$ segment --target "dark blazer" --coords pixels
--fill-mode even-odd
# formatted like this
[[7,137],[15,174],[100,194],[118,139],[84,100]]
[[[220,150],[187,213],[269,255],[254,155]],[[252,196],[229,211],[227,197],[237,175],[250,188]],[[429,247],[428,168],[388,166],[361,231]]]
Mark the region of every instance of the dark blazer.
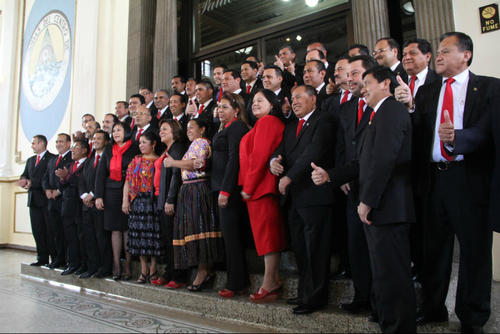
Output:
[[316,105],[320,107],[322,107],[323,102],[330,96],[326,93],[326,83],[317,94],[317,98]]
[[412,129],[410,117],[405,107],[390,95],[381,105],[367,128],[360,154],[360,201],[371,207],[371,218],[374,225],[379,225],[395,223],[411,223],[415,221],[415,213],[411,177],[411,167]]
[[[54,190],[60,190],[60,179],[55,174],[56,166],[55,166],[59,155],[54,155],[48,163],[47,168],[42,181],[42,187],[44,191],[49,189]],[[71,152],[68,152],[61,160],[57,166],[57,169],[69,168],[69,166],[73,161],[71,157]],[[49,210],[54,210],[61,211],[61,196],[57,196],[55,200],[48,200],[48,206]]]
[[154,101],[149,108],[150,113],[152,117],[152,118],[156,118],[158,110],[154,103]]
[[35,166],[37,157],[37,155],[31,156],[27,161],[24,170],[20,177],[31,181],[31,185],[28,191],[28,196],[27,207],[45,207],[47,204],[47,199],[42,186],[42,183],[49,161],[55,156],[52,154],[48,150],[40,160],[38,166]]
[[100,159],[96,173],[95,182],[94,194],[94,198],[104,198],[105,188],[122,188],[125,180],[126,175],[126,171],[130,162],[131,162],[136,155],[140,154],[138,146],[134,144],[132,144],[127,151],[124,152],[122,159],[122,176],[121,181],[116,181],[109,178],[110,168],[110,161],[112,157],[112,145],[107,145]]
[[[155,153],[160,156],[165,149],[165,145],[159,140],[159,129],[157,125],[157,121],[156,117],[150,122],[150,126],[141,134],[152,132],[157,138],[157,142],[155,148]],[[133,144],[137,145],[138,147],[139,143],[140,142],[136,141],[136,136],[138,132],[138,130],[137,126],[135,126],[132,132],[131,141],[132,139]]]
[[224,191],[238,196],[239,194],[238,188],[239,158],[239,147],[241,139],[250,129],[240,120],[236,120],[227,127],[223,129],[214,135],[212,143],[213,153],[211,176],[211,187],[213,191]]
[[131,128],[132,128],[131,126],[132,122],[132,118],[129,114],[128,116],[123,122]]
[[62,194],[61,215],[64,217],[81,217],[82,213],[82,199],[81,201],[78,188],[80,180],[83,174],[83,171],[88,163],[90,159],[86,159],[78,168],[73,174],[72,169],[75,162],[71,163],[68,168],[69,168],[69,174],[60,184],[60,190]]
[[[261,78],[256,78],[256,81],[250,92],[250,97],[253,97],[258,90],[262,88],[263,88],[263,84]],[[243,81],[242,87],[242,91],[246,93],[246,87],[247,83]]]
[[283,84],[289,91],[294,85],[297,81],[297,85],[301,85],[304,83],[303,78],[304,65],[299,65],[295,62],[295,75],[293,75],[285,69],[283,72]]
[[335,68],[335,63],[328,62],[328,67],[326,70],[326,74],[324,80],[327,85],[329,83],[329,79],[332,79],[333,82],[335,82],[334,76]]
[[[170,204],[176,204],[178,192],[182,183],[181,177],[181,173],[179,168],[167,168],[162,165],[160,178],[160,186],[159,193],[157,197],[157,202],[158,208],[163,208],[166,202]],[[168,151],[168,153],[173,159],[177,160],[181,160],[187,149],[186,143],[180,142],[175,142]]]
[[[437,109],[442,80],[437,80],[430,84],[420,87],[415,98],[415,111],[412,115],[413,128],[414,172],[416,190],[419,195],[426,196],[430,190],[432,177],[430,161],[432,154]],[[497,107],[494,103],[495,96],[497,95],[498,79],[489,77],[477,76],[470,71],[469,81],[467,89],[463,120],[463,129],[472,128],[479,124],[485,110],[491,110]],[[494,162],[492,158],[494,151],[491,143],[464,155],[464,160],[467,176],[467,183],[474,199],[479,203],[485,204],[489,200],[490,177]]]
[[329,185],[315,186],[311,178],[312,167],[310,162],[327,169],[333,167],[334,159],[331,153],[333,149],[332,144],[333,135],[332,131],[333,121],[326,113],[322,113],[320,109],[316,109],[303,126],[297,138],[296,133],[299,120],[292,121],[286,125],[281,143],[271,158],[275,158],[280,154],[283,158],[282,164],[285,170],[284,175],[289,177],[293,180],[288,189],[288,194],[292,199],[291,205],[298,207],[306,207],[332,204],[334,200],[333,190]]
[[396,75],[400,75],[403,81],[404,81],[407,85],[409,81],[408,79],[408,75],[404,69],[401,61],[393,72]]
[[437,80],[441,80],[443,78],[439,75],[433,70],[432,70],[429,66],[428,71],[424,84],[425,85],[427,85]]
[[189,121],[190,120],[188,116],[184,114],[180,120],[178,121],[182,127],[184,131],[185,134],[187,131],[187,125]]
[[[86,193],[94,193],[95,189],[95,181],[97,169],[101,161],[100,159],[98,164],[94,169],[95,154],[90,160],[89,158],[87,163],[83,169],[82,174],[79,179],[78,188],[79,196],[80,196]],[[82,210],[85,211],[89,210],[88,206],[82,205]]]
[[159,126],[160,122],[168,119],[172,119],[173,117],[172,113],[171,112],[169,107],[167,105],[167,108],[160,118],[158,120],[157,115],[157,114],[152,118],[156,121],[153,123],[157,123],[155,125],[159,130]]
[[462,130],[455,130],[455,141],[453,154],[463,154],[467,156],[484,147],[488,147],[493,143],[495,152],[495,163],[492,175],[491,189],[490,196],[489,215],[490,227],[493,231],[500,232],[500,204],[500,192],[497,190],[500,189],[500,163],[499,159],[500,155],[500,95],[497,94],[500,90],[500,80],[493,78],[485,78],[489,83],[489,94],[483,94],[488,96],[489,103],[486,109],[482,109],[482,115],[481,120],[472,127],[466,128]]

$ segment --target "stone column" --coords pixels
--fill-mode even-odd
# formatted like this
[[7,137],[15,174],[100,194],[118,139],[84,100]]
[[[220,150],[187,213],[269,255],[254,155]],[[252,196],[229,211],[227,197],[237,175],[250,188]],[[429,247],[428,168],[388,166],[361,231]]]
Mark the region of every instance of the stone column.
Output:
[[443,33],[455,30],[454,29],[454,20],[452,2],[451,0],[414,0],[413,2],[415,10],[415,16],[417,35],[420,38],[427,39],[431,44],[435,53],[439,44],[439,38]]
[[156,13],[156,0],[130,0],[129,7],[129,29],[128,42],[127,65],[127,96],[138,93],[140,87],[144,86],[152,89],[153,79],[153,55]]
[[173,76],[177,74],[177,61],[178,57],[177,34],[177,1],[167,0],[157,0],[156,11],[155,37],[154,44],[154,60],[153,83],[152,89],[160,89],[170,87],[170,81]]
[[373,50],[377,40],[382,37],[386,37],[390,35],[388,11],[386,0],[351,0],[352,8],[352,12],[354,32],[354,42],[366,45],[371,50]]

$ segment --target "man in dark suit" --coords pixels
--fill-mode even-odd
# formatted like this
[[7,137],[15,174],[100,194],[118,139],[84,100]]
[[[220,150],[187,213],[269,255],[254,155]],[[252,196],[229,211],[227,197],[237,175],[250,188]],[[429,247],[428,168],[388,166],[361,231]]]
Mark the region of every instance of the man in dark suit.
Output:
[[88,258],[87,265],[87,270],[78,277],[83,279],[92,277],[101,278],[108,276],[111,272],[112,261],[111,244],[111,236],[109,232],[104,230],[104,218],[103,211],[96,209],[94,199],[95,176],[97,167],[105,146],[109,143],[109,138],[105,131],[99,130],[94,135],[93,140],[95,152],[94,156],[85,165],[81,177],[79,178],[78,189],[79,197],[83,200],[82,213],[82,227],[84,235],[85,247]]
[[139,91],[139,94],[143,96],[145,100],[145,104],[148,109],[150,112],[152,117],[156,117],[158,110],[154,102],[154,95],[151,89],[150,89],[146,87],[141,87]]
[[169,103],[170,97],[168,91],[164,89],[160,89],[155,92],[154,99],[154,103],[157,109],[157,114],[152,117],[152,120],[155,126],[159,128],[159,123],[163,120],[170,119],[172,118],[172,114],[169,108]]
[[145,108],[145,101],[144,97],[140,94],[134,94],[130,96],[129,101],[129,107],[130,115],[132,119],[130,126],[133,131],[136,126],[136,116],[140,106],[144,106]]
[[330,246],[333,194],[332,188],[327,185],[315,186],[310,177],[311,169],[311,161],[328,167],[333,166],[333,156],[331,156],[333,134],[331,130],[332,125],[327,115],[316,108],[316,92],[314,88],[307,85],[296,87],[292,94],[293,110],[298,119],[286,125],[282,141],[271,160],[271,171],[274,175],[281,176],[279,183],[279,190],[281,194],[287,196],[287,222],[290,230],[291,242],[295,255],[299,272],[298,297],[289,302],[299,304],[293,310],[294,314],[308,314],[326,306],[328,302],[328,280],[330,257]]
[[53,237],[49,235],[50,231],[48,221],[47,198],[42,187],[42,180],[47,168],[48,162],[55,156],[47,150],[47,138],[43,135],[35,135],[32,141],[32,148],[35,155],[31,157],[27,160],[25,168],[17,184],[28,191],[28,200],[27,204],[29,208],[32,232],[35,240],[37,252],[37,261],[31,264],[33,266],[40,266],[49,264],[49,255],[54,263],[56,252]]
[[296,53],[290,45],[285,45],[280,48],[277,56],[275,56],[275,61],[274,65],[278,66],[283,72],[284,84],[288,90],[291,90],[294,85],[300,85],[304,83],[303,76],[304,66],[296,64]]
[[[347,235],[347,245],[349,261],[354,289],[354,297],[351,303],[341,304],[341,308],[350,313],[357,313],[371,309],[372,277],[368,247],[362,223],[357,212],[357,208],[359,204],[359,152],[369,122],[372,109],[365,101],[363,75],[366,71],[376,66],[376,62],[370,56],[356,56],[349,59],[347,66],[349,88],[353,95],[351,100],[341,105],[337,114],[339,123],[335,153],[336,157],[335,168],[326,171],[322,166],[316,166],[312,176],[314,184],[321,185],[329,181],[336,190],[339,186],[341,191],[347,195],[346,207]],[[337,227],[337,234],[343,235],[341,226]]]
[[211,139],[213,135],[217,132],[220,122],[218,118],[214,114],[214,110],[216,106],[216,102],[213,98],[213,86],[211,82],[207,79],[203,79],[198,82],[195,88],[196,93],[195,94],[196,98],[199,102],[199,106],[197,107],[194,105],[188,105],[187,109],[187,115],[191,119],[201,118],[205,120],[209,128],[207,130],[207,136]]
[[372,272],[373,286],[372,284],[373,299],[382,333],[416,333],[416,298],[410,269],[410,245],[409,236],[410,224],[415,222],[415,214],[411,184],[412,128],[410,117],[404,106],[393,98],[391,87],[395,80],[391,70],[384,66],[378,66],[366,71],[363,76],[365,87],[365,98],[372,111],[361,149],[359,163],[360,168],[359,181],[360,187],[358,212],[364,228],[368,246]]
[[328,84],[330,79],[333,81],[334,79],[334,74],[335,70],[334,63],[330,62],[327,60],[328,54],[327,50],[324,44],[320,42],[313,42],[308,45],[306,50],[308,54],[311,50],[315,50],[320,51],[319,55],[321,58],[321,52],[324,56],[326,73],[325,78],[325,83]]
[[335,64],[333,79],[335,81],[330,81],[327,85],[326,90],[328,95],[329,86],[332,89],[337,89],[337,92],[331,94],[325,99],[323,111],[324,110],[334,115],[339,109],[340,105],[350,100],[353,96],[353,95],[349,88],[347,77],[347,69],[349,62],[349,57],[340,57]]
[[258,63],[251,61],[246,61],[241,64],[241,78],[243,79],[244,89],[245,93],[251,97],[255,96],[255,92],[259,89],[263,87],[261,79],[257,78],[258,70]]
[[392,70],[395,75],[399,75],[405,83],[408,83],[408,76],[403,67],[400,60],[400,50],[399,43],[395,39],[388,37],[384,37],[377,40],[373,53],[373,57],[375,58],[379,65],[388,67]]
[[71,150],[73,163],[66,168],[57,170],[56,174],[60,179],[60,189],[62,193],[62,198],[61,213],[63,220],[63,226],[68,259],[68,266],[66,270],[61,273],[61,275],[68,275],[72,274],[81,275],[87,271],[87,256],[84,246],[85,242],[82,223],[82,201],[80,198],[78,190],[78,183],[88,159],[87,158],[89,147],[88,142],[84,140],[76,140]]
[[174,75],[176,76],[172,77],[171,83],[171,87],[173,91],[173,92],[177,92],[184,95],[186,94],[185,88],[186,90],[186,85],[187,81],[186,78],[180,75]]
[[[268,89],[274,92],[278,98],[278,100],[282,107],[282,111],[287,123],[297,118],[295,116],[291,110],[291,96],[290,92],[284,87],[283,82],[283,73],[280,68],[274,65],[265,66],[262,78],[263,78],[263,88]],[[257,119],[253,114],[253,112],[249,112],[250,114],[250,123],[254,125]],[[248,104],[251,106],[253,101]]]
[[[222,87],[224,92],[228,92],[232,93],[237,94],[243,97],[246,107],[250,100],[250,95],[241,89],[241,77],[239,71],[230,70],[226,70],[223,75]],[[248,112],[247,115],[248,117]]]
[[124,122],[126,124],[131,128],[130,126],[132,122],[132,118],[129,114],[129,103],[126,101],[117,101],[115,107],[115,114],[120,122]]
[[181,125],[185,135],[187,130],[187,124],[189,121],[189,116],[184,113],[184,111],[186,108],[187,100],[187,96],[177,93],[173,93],[170,99],[170,109],[172,113],[174,119],[178,121]]
[[213,72],[213,80],[215,84],[214,93],[214,97],[215,101],[219,102],[223,92],[222,83],[223,77],[223,73],[227,70],[227,66],[223,64],[219,64],[214,67]]
[[54,240],[55,250],[55,258],[49,265],[50,269],[64,267],[66,264],[66,252],[62,219],[61,214],[61,206],[62,202],[59,179],[55,174],[55,170],[67,167],[72,161],[70,150],[71,144],[71,137],[67,134],[61,133],[57,135],[56,144],[56,148],[59,154],[53,158],[48,163],[47,168],[42,182],[42,186],[48,200],[48,222],[50,233],[47,235]]
[[[132,132],[131,138],[133,144],[138,145],[141,135],[147,132],[152,132],[157,138],[159,132],[158,128],[152,123],[152,118],[150,114],[147,109],[141,105],[138,109],[136,116],[136,125]],[[158,140],[155,148],[155,152],[157,155],[161,155],[165,149],[165,145]]]
[[469,36],[463,33],[452,32],[442,35],[435,62],[436,72],[444,78],[420,88],[415,99],[415,111],[412,115],[414,127],[414,167],[418,194],[425,199],[423,204],[424,238],[424,262],[422,282],[423,292],[423,305],[419,323],[448,320],[448,311],[445,304],[450,279],[454,240],[456,235],[460,243],[460,263],[455,311],[461,322],[463,332],[480,332],[490,315],[491,282],[492,276],[492,233],[488,227],[487,217],[490,181],[494,152],[490,144],[467,154],[450,156],[439,139],[438,130],[441,123],[447,122],[446,118],[452,121],[455,129],[466,129],[475,127],[480,121],[486,110],[491,110],[499,106],[493,104],[497,79],[477,76],[469,71],[473,53],[473,43]]
[[347,53],[348,56],[351,57],[362,55],[371,56],[370,52],[367,46],[362,44],[354,44],[350,46],[349,47]]
[[325,67],[325,71],[326,71],[324,80],[325,84],[328,84],[330,79],[333,80],[334,78],[334,67],[327,61],[325,56],[324,54],[321,50],[313,49],[309,51],[308,51],[305,58],[306,62],[306,63],[311,60],[317,60],[321,61],[324,65]]
[[312,86],[316,90],[317,98],[316,104],[318,105],[318,108],[322,106],[323,101],[327,98],[326,89],[326,85],[324,79],[326,73],[325,68],[323,62],[316,60],[309,60],[304,67],[304,76],[303,74],[304,84]]

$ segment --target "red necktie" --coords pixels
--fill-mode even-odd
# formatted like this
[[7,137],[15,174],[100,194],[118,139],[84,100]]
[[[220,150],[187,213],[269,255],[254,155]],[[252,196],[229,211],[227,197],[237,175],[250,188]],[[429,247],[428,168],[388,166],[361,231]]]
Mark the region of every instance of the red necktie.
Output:
[[223,90],[221,85],[219,89],[219,94],[217,102],[220,102],[223,94]]
[[143,129],[140,129],[137,134],[136,137],[136,142],[138,142],[143,131]]
[[96,168],[98,164],[100,157],[100,155],[98,154],[96,154],[94,162],[94,168]]
[[73,166],[72,173],[76,173],[75,172],[78,168],[78,161],[76,161]]
[[296,135],[297,139],[302,128],[304,123],[305,123],[305,120],[304,119],[300,119],[297,127]]
[[[456,81],[454,80],[456,79],[450,78],[446,80],[446,85],[444,95],[442,108],[441,113],[441,117],[440,122],[441,124],[445,122],[444,113],[445,109],[446,110],[448,111],[451,122],[453,123],[454,118],[453,117],[453,92],[451,86],[452,83]],[[449,161],[453,160],[453,156],[449,156],[445,151],[443,142],[441,142],[441,153],[444,158]]]
[[162,111],[158,111],[157,115],[157,119],[160,119],[162,115],[161,112]]
[[251,85],[247,85],[246,90],[246,94],[250,94],[251,90]]
[[37,154],[37,158],[36,162],[35,167],[39,164],[40,160],[40,156],[38,155]]
[[93,144],[91,140],[89,143],[89,147],[88,158],[90,158],[92,154],[92,148]]
[[341,101],[340,104],[342,104],[348,101],[348,97],[350,93],[350,91],[349,90],[345,90],[344,92],[344,96],[343,96]]
[[411,93],[412,97],[414,96],[415,82],[417,80],[417,76],[413,75],[411,78],[409,86]]
[[61,153],[58,157],[58,159],[56,161],[55,167],[57,167],[60,162],[62,158],[62,157]]
[[201,104],[198,111],[198,114],[201,115],[204,109],[204,104]]
[[372,111],[370,117],[370,124],[375,114],[375,111]]
[[130,128],[133,129],[135,125],[135,119],[132,119],[132,121],[130,125]]
[[365,102],[362,98],[361,100],[360,98],[358,108],[357,121],[357,125],[359,125],[361,120],[362,119],[364,110]]

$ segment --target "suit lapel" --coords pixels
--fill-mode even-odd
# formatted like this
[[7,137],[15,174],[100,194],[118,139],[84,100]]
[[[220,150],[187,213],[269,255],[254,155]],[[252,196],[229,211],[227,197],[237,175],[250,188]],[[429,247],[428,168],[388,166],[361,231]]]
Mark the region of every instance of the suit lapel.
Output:
[[[316,115],[319,115],[319,111],[320,110],[316,109],[309,118],[303,125],[303,126],[298,135],[299,136],[295,136],[296,132],[293,134],[295,139],[294,143],[291,149],[293,150],[295,147],[299,142],[302,137],[308,130],[310,126],[318,116]],[[296,129],[298,125],[298,120],[297,122],[297,126],[294,128]]]
[[464,109],[463,123],[464,127],[467,125],[470,119],[473,108],[477,99],[479,93],[477,76],[470,71],[469,77],[469,81],[468,83],[466,97]]

